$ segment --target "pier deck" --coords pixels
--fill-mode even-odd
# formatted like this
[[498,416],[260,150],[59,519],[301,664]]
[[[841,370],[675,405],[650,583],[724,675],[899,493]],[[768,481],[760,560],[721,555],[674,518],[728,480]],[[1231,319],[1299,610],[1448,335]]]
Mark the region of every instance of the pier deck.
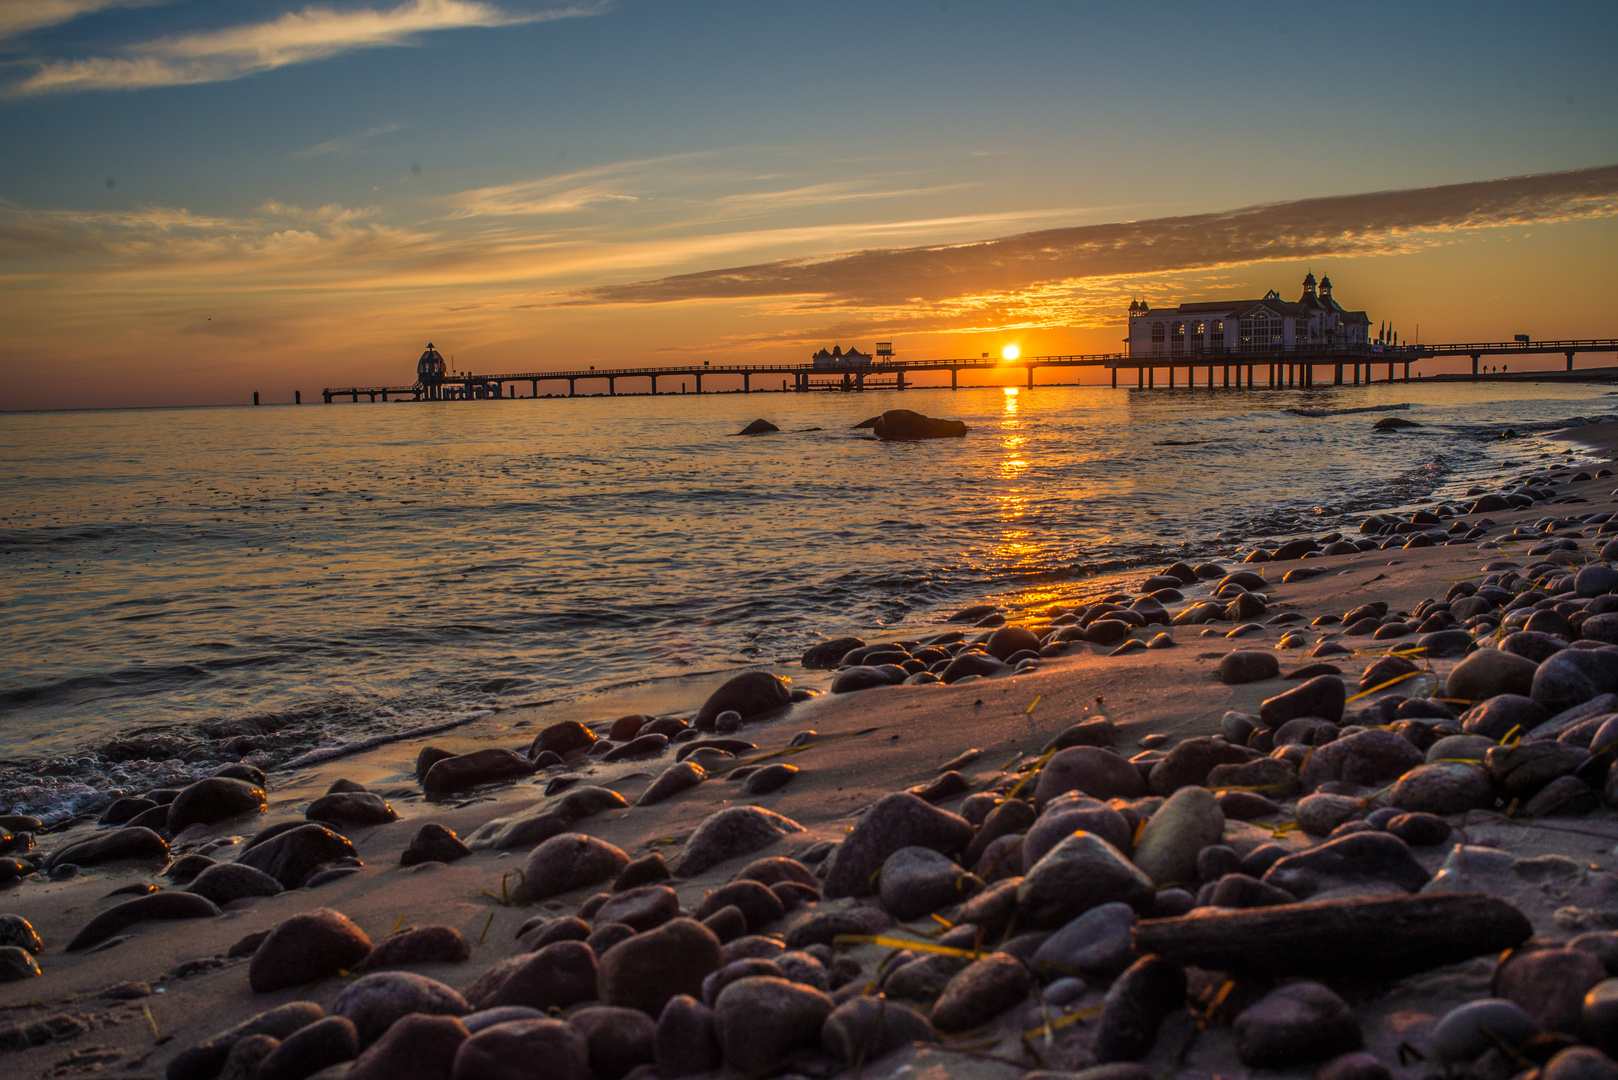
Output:
[[[1187,386],[1248,388],[1316,385],[1318,369],[1328,369],[1329,379],[1317,385],[1350,385],[1410,378],[1411,365],[1432,358],[1468,356],[1472,361],[1472,374],[1437,376],[1448,380],[1478,378],[1481,357],[1563,353],[1569,373],[1577,353],[1618,353],[1618,338],[1528,342],[1496,342],[1398,346],[1358,346],[1268,351],[1183,352],[1142,356],[1120,353],[1020,357],[1014,360],[987,357],[873,362],[822,367],[812,364],[688,365],[652,367],[576,368],[445,376],[438,385],[326,387],[322,392],[326,403],[343,398],[356,402],[363,396],[372,401],[439,399],[468,400],[515,398],[520,385],[528,382],[532,399],[540,396],[540,383],[566,381],[568,398],[578,396],[579,382],[605,381],[607,395],[617,396],[619,380],[642,380],[653,395],[680,379],[680,393],[691,383],[695,393],[703,393],[703,378],[740,375],[742,392],[774,388],[756,380],[779,375],[782,389],[803,392],[822,390],[906,389],[918,372],[949,372],[951,389],[958,387],[961,372],[1020,369],[1029,388],[1034,386],[1034,371],[1043,368],[1103,368],[1111,371],[1111,386],[1119,386],[1119,371],[1134,372],[1136,389],[1156,388],[1158,371],[1166,372],[1165,386]],[[1545,377],[1555,372],[1516,372],[1510,376]]]

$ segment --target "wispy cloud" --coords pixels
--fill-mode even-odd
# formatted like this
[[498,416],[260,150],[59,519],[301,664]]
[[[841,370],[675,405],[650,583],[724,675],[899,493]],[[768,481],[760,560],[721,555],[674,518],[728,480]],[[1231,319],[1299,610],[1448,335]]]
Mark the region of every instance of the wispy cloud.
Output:
[[[534,11],[518,11],[479,0],[410,0],[395,7],[347,9],[309,7],[263,22],[127,45],[117,55],[44,62],[34,74],[11,87],[14,94],[30,95],[95,90],[128,90],[230,80],[291,65],[321,60],[354,50],[409,45],[427,33],[466,28],[488,28],[595,15],[606,9],[604,3],[586,3]],[[59,3],[92,2],[88,0],[50,0]]]
[[374,127],[360,133],[331,139],[295,152],[291,155],[298,158],[309,158],[329,154],[350,152],[363,143],[383,135],[402,130],[405,125],[395,122],[389,122]]
[[650,304],[694,300],[797,297],[818,305],[840,308],[957,304],[970,308],[1017,301],[1019,295],[1094,278],[1169,272],[1291,258],[1392,253],[1443,241],[1446,236],[1475,229],[1618,215],[1618,165],[1436,187],[1301,200],[1210,214],[1045,230],[978,242],[875,250],[763,263],[581,290],[573,301],[579,304]]
[[166,2],[166,0],[0,0],[0,40],[31,31],[65,23],[85,15],[108,9],[147,6]]

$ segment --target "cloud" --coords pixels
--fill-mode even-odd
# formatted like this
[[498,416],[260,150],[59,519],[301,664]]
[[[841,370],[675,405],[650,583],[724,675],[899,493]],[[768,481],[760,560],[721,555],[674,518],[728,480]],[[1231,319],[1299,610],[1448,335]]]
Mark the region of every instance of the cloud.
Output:
[[[427,33],[466,28],[488,28],[593,15],[606,10],[600,2],[518,13],[482,0],[410,0],[390,9],[365,8],[340,10],[312,6],[268,21],[127,45],[119,55],[44,62],[34,74],[11,87],[12,94],[28,95],[95,90],[129,90],[230,80],[291,65],[316,61],[358,49],[405,46]],[[60,2],[86,2],[90,0],[56,0]]]
[[403,129],[405,125],[395,122],[388,122],[357,134],[332,139],[295,152],[291,155],[298,158],[309,158],[329,154],[350,152],[358,145],[371,139]]
[[1618,165],[1417,189],[1309,199],[1199,215],[1044,230],[977,242],[872,250],[770,262],[578,290],[572,304],[639,304],[792,297],[813,308],[903,308],[944,304],[978,310],[1021,303],[1029,296],[1090,279],[1170,272],[1282,259],[1393,253],[1441,242],[1446,236],[1476,229],[1618,215]]
[[166,0],[0,0],[0,40],[38,29],[58,25],[85,15],[108,9],[145,6],[166,2]]

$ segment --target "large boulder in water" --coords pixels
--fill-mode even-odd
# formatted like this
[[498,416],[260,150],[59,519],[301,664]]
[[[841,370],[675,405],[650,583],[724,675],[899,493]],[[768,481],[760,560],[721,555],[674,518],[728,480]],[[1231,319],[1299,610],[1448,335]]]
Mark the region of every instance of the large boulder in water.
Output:
[[889,410],[874,419],[870,426],[873,433],[878,439],[903,441],[942,438],[963,437],[969,429],[963,422],[931,418],[910,410]]
[[746,436],[778,432],[780,429],[775,425],[763,419],[757,419],[735,434]]

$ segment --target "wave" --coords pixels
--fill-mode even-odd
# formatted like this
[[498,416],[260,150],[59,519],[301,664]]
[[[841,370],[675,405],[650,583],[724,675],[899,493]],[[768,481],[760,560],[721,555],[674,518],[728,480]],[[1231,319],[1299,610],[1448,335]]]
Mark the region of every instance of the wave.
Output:
[[1282,411],[1303,417],[1314,418],[1372,412],[1405,411],[1414,407],[1411,403],[1397,403],[1399,404],[1377,405],[1335,409],[1304,407],[1283,409]]

